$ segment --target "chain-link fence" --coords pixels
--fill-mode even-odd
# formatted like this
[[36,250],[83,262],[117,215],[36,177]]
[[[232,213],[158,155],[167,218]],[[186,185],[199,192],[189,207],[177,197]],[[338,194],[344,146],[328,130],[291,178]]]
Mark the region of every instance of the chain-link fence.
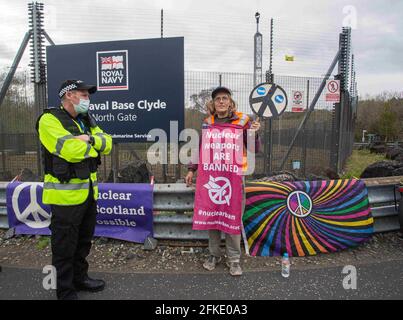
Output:
[[[266,175],[279,170],[297,170],[297,174],[304,176],[311,174],[323,175],[330,169],[339,173],[346,160],[351,153],[357,100],[355,73],[350,63],[351,51],[350,33],[345,30],[338,38],[335,30],[322,26],[305,24],[305,28],[281,20],[274,23],[274,54],[269,60],[267,47],[269,30],[267,23],[260,25],[263,36],[263,71],[268,69],[267,61],[273,61],[273,81],[286,91],[290,104],[280,117],[271,121],[271,127],[263,120],[260,132],[262,148],[256,157],[255,176]],[[164,36],[185,36],[185,97],[185,127],[200,130],[202,120],[205,116],[205,104],[209,99],[213,88],[223,84],[231,89],[239,110],[254,117],[249,106],[249,96],[254,84],[252,68],[253,56],[246,56],[245,52],[253,52],[254,23],[241,24],[244,16],[231,20],[231,24],[209,16],[219,27],[220,32],[216,33],[206,21],[198,15],[180,17],[174,12],[169,12],[171,18],[165,22]],[[38,175],[40,161],[37,154],[38,138],[35,129],[36,118],[41,105],[46,79],[32,85],[26,72],[20,72],[14,79],[1,106],[0,133],[0,180],[10,180],[25,168]],[[104,156],[99,170],[101,181],[112,180],[112,168],[121,169],[131,162],[142,160],[147,162],[147,150],[153,143],[126,143],[114,147],[120,151],[114,156]],[[323,75],[337,49],[337,43],[341,52],[338,69],[329,76],[342,79],[341,103],[334,104],[326,101],[324,92],[320,92],[319,98],[312,112],[307,111],[323,80]],[[148,165],[157,182],[174,181],[183,178],[187,170],[186,165],[171,164],[165,165]],[[137,9],[135,16],[142,19],[149,14],[153,19],[146,19],[140,28],[133,28],[144,37],[150,36],[146,31],[155,19],[155,13]],[[251,72],[213,72],[215,65],[215,57],[223,58],[227,61],[238,62],[228,64],[225,70],[251,70]],[[292,99],[295,91],[303,92],[302,112],[292,112]],[[178,23],[181,19],[188,19],[199,23],[204,29],[183,30]],[[296,55],[300,62],[292,65],[285,61],[284,54]],[[114,28],[107,28],[103,35],[110,40],[117,36]],[[66,42],[78,42],[72,31]],[[297,129],[307,114],[309,116],[302,130]],[[99,34],[88,34],[88,40],[94,41]],[[121,15],[123,8],[116,11],[112,10],[111,14]],[[40,63],[38,74],[43,76],[43,67]],[[199,68],[191,72],[189,66]],[[128,25],[137,19],[124,22]],[[233,46],[235,42],[239,45],[238,50]],[[34,97],[41,102],[34,103]]]
[[[304,131],[298,138],[291,154],[288,159],[285,170],[291,170],[293,161],[301,161],[301,173],[310,173],[323,174],[327,168],[331,167],[330,157],[332,138],[332,117],[334,104],[325,101],[324,93],[322,93],[314,111],[305,127]],[[272,154],[272,165],[273,171],[277,171],[289,145],[313,98],[321,83],[322,79],[313,77],[300,77],[279,75],[274,77],[274,82],[282,87],[286,92],[290,102],[282,116],[272,122],[272,139],[273,143]],[[186,85],[185,85],[187,104],[189,109],[186,113],[185,123],[188,127],[201,126],[195,119],[200,120],[200,115],[212,89],[220,84],[231,88],[235,100],[238,106],[238,110],[254,117],[249,106],[249,96],[253,86],[253,74],[237,73],[186,72]],[[267,135],[264,135],[266,122],[263,122],[260,134],[263,149],[257,154],[255,174],[259,175],[266,174],[263,163],[265,150],[268,146]],[[294,91],[304,92],[303,112],[292,112],[292,96]]]
[[[3,108],[2,127],[5,131],[1,135],[0,149],[2,153],[1,164],[1,171],[7,173],[9,177],[13,177],[21,172],[22,168],[27,168],[37,174],[37,161],[36,152],[37,136],[35,130],[35,119],[32,115],[32,102],[27,105],[19,101],[5,100]],[[324,175],[326,169],[333,168],[331,161],[331,153],[334,147],[334,103],[326,102],[323,91],[318,102],[303,131],[296,140],[294,147],[286,162],[285,170],[293,170],[292,163],[296,161],[302,163],[299,172],[304,175],[311,173]],[[249,94],[253,87],[253,73],[227,73],[192,71],[186,71],[185,76],[185,128],[193,128],[200,131],[202,121],[205,116],[205,104],[209,100],[212,89],[221,84],[232,89],[235,100],[238,106],[238,110],[254,117],[249,106]],[[307,77],[299,77],[279,75],[274,77],[277,84],[284,88],[290,100],[289,105],[283,114],[272,122],[272,171],[277,171],[290,143],[312,100],[322,80],[321,78]],[[153,143],[129,143],[119,145],[119,169],[133,161],[147,160],[147,150]],[[349,102],[350,98],[347,94],[344,99],[346,100],[343,118],[341,157],[345,159],[351,152],[353,130],[352,125],[352,111]],[[170,164],[166,166],[158,165],[149,166],[157,181],[174,181],[183,177],[187,167],[183,165]],[[260,133],[262,149],[256,156],[255,175],[265,175],[264,154],[268,145],[265,123],[263,121]],[[111,179],[112,156],[104,156],[100,171],[101,180]],[[292,112],[292,95],[294,91],[304,92],[303,112]]]

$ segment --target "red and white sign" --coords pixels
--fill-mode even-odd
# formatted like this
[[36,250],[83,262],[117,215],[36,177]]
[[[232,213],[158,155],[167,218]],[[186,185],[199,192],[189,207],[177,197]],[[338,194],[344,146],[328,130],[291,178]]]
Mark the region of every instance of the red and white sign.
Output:
[[340,101],[340,80],[327,80],[326,85],[325,97],[327,102],[334,102],[339,103]]
[[304,108],[302,107],[292,107],[292,112],[304,112]]
[[294,90],[292,92],[293,105],[292,103],[292,112],[303,112],[304,110],[303,104],[304,96],[304,91]]

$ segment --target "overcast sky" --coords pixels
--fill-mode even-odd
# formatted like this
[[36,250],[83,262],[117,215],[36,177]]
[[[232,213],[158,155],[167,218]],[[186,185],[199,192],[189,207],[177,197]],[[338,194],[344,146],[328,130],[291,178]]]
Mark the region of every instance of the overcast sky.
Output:
[[[375,95],[385,90],[403,92],[403,19],[403,0],[351,1],[334,0],[330,1],[308,0],[269,1],[249,0],[245,1],[217,0],[135,0],[131,1],[117,0],[99,0],[95,1],[83,0],[56,1],[44,0],[45,10],[45,29],[56,44],[62,44],[113,40],[155,38],[160,36],[160,9],[164,8],[164,37],[185,36],[185,69],[228,72],[253,73],[253,37],[256,30],[254,15],[257,10],[261,13],[260,30],[263,35],[263,66],[265,70],[268,66],[269,19],[274,18],[274,51],[273,70],[276,74],[319,76],[325,73],[338,48],[338,35],[344,23],[352,23],[352,38],[359,94],[363,96],[367,94]],[[28,28],[27,5],[30,1],[22,0],[0,0],[0,69],[9,67]],[[29,58],[27,53],[20,65],[20,71],[27,68]],[[287,53],[295,56],[295,62],[285,62],[284,57]]]

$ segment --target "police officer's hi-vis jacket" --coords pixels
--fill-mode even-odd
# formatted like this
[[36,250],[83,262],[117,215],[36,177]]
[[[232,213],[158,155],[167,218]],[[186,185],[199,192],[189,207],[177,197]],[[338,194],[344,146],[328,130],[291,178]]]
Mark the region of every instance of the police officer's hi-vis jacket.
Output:
[[[97,168],[100,163],[100,155],[110,153],[112,148],[112,140],[111,136],[105,133],[98,127],[93,119],[87,116],[81,118],[84,125],[90,130],[86,133],[77,120],[72,117],[61,105],[59,108],[52,108],[46,109],[38,119],[36,127],[42,147],[45,172],[44,180],[43,199],[43,203],[64,206],[82,204],[87,198],[89,194],[89,187],[91,182],[93,189],[94,199],[98,199],[97,172]],[[92,144],[80,140],[74,137],[84,134],[88,134],[93,137]]]

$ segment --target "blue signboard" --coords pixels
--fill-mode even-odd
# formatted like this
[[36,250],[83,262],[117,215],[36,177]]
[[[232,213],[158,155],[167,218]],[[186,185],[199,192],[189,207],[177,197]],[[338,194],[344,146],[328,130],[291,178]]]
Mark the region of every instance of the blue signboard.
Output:
[[169,138],[170,121],[177,121],[179,132],[184,128],[184,42],[183,37],[139,40],[131,40],[47,46],[47,57],[48,103],[51,108],[60,105],[60,100],[57,94],[61,83],[68,79],[79,79],[90,84],[96,84],[98,91],[91,96],[90,111],[100,127],[106,132],[112,135],[114,142],[138,142],[147,141],[148,134],[151,129],[158,128],[164,130]]

